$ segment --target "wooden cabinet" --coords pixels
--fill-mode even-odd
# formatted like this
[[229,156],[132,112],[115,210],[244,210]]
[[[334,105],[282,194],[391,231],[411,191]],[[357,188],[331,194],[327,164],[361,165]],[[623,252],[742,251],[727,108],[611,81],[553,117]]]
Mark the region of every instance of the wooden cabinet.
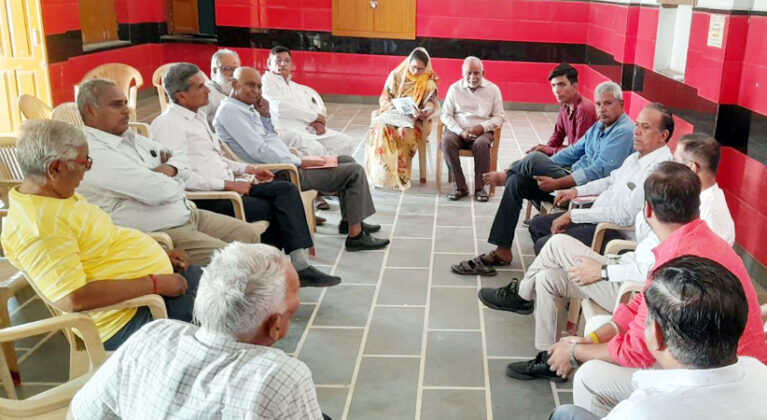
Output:
[[42,23],[42,17],[38,1],[22,0],[0,0],[0,135],[8,135],[16,132],[23,118],[17,105],[17,97],[22,94],[33,95],[50,105],[51,99],[45,51],[45,39]]
[[117,19],[113,0],[79,0],[79,9],[81,21],[81,29],[83,44],[91,44],[118,40],[117,29]]
[[378,38],[415,39],[416,7],[416,0],[333,0],[333,35]]
[[166,4],[168,16],[168,28],[170,34],[199,34],[198,4],[197,0],[168,0]]

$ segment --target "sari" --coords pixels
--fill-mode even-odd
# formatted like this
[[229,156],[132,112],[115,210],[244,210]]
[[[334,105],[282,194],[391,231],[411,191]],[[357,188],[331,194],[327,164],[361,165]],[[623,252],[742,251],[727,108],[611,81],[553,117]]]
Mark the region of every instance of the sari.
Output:
[[[365,164],[369,183],[374,186],[389,189],[407,190],[411,186],[410,182],[412,161],[421,138],[427,139],[432,125],[416,119],[413,128],[398,127],[374,121],[370,132],[365,141],[366,145]],[[418,107],[423,108],[428,101],[434,103],[434,110],[430,118],[439,114],[439,104],[437,100],[437,89],[439,79],[432,69],[432,63],[430,58],[424,73],[418,76],[411,75],[408,68],[413,53],[396,68],[390,72],[379,100],[378,116],[393,109],[392,98],[411,97]],[[414,51],[419,50],[427,54],[425,49],[419,47]]]

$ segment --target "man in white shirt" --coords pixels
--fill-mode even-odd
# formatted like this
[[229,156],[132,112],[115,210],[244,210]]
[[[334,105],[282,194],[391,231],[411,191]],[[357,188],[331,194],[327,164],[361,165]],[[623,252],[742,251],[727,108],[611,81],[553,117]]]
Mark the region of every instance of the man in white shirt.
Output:
[[164,319],[146,325],[132,336],[100,367],[89,381],[75,396],[70,407],[70,413],[75,420],[112,418],[133,419],[165,418],[274,419],[322,419],[310,368],[300,361],[271,346],[286,335],[292,316],[299,305],[297,272],[280,251],[268,245],[235,243],[216,253],[202,276],[194,308],[194,316],[200,326]]
[[298,169],[302,188],[338,193],[342,218],[338,228],[339,233],[348,234],[345,244],[347,251],[370,250],[384,248],[389,244],[389,240],[376,238],[369,234],[380,230],[380,225],[367,224],[363,220],[376,212],[372,199],[364,168],[350,156],[342,155],[330,161],[323,158],[309,156],[299,157],[293,154],[272,128],[270,114],[270,104],[261,95],[261,78],[258,72],[250,67],[241,67],[235,71],[233,83],[234,94],[224,100],[218,109],[214,124],[217,133],[241,159],[248,162],[259,163],[293,163]]
[[451,85],[445,98],[440,119],[445,127],[441,141],[445,161],[455,181],[455,189],[447,195],[450,200],[457,201],[469,194],[468,187],[461,167],[459,153],[462,148],[472,150],[475,166],[474,171],[475,177],[474,189],[476,201],[487,202],[490,197],[484,188],[483,174],[490,171],[490,151],[492,143],[500,139],[494,139],[494,130],[502,125],[504,121],[503,101],[500,90],[495,84],[484,78],[483,64],[477,57],[469,56],[464,61],[462,68],[463,78]]
[[[662,369],[639,370],[633,374],[632,381],[635,391],[611,410],[605,419],[625,420],[638,419],[668,420],[685,419],[767,419],[767,406],[763,403],[767,398],[767,367],[756,359],[746,356],[737,356],[738,342],[746,327],[749,307],[741,282],[722,265],[710,260],[694,256],[683,256],[670,261],[657,269],[653,275],[653,282],[645,291],[644,297],[648,308],[648,315],[645,325],[645,336],[647,347]],[[590,407],[563,406],[552,413],[551,420],[591,420],[601,418],[589,411]]]
[[[536,329],[535,347],[539,350],[546,350],[555,342],[560,309],[572,298],[589,298],[606,310],[612,312],[622,283],[628,281],[644,282],[655,261],[652,251],[660,242],[645,220],[643,212],[638,212],[635,218],[636,234],[638,243],[635,251],[625,253],[616,258],[605,257],[593,251],[590,247],[567,235],[557,234],[548,241],[526,272],[524,277],[519,283],[520,290],[534,290]],[[723,194],[716,184],[716,170],[719,161],[720,147],[717,141],[705,134],[688,134],[681,138],[674,153],[674,160],[691,168],[701,181],[700,208],[700,218],[706,222],[713,232],[732,245],[735,237],[734,226]],[[711,191],[720,190],[718,194]]]
[[[168,69],[163,77],[163,85],[170,101],[168,108],[152,122],[152,138],[176,153],[186,157],[191,167],[190,174],[185,183],[189,191],[232,191],[242,195],[246,219],[249,223],[266,219],[271,224],[262,236],[262,241],[285,250],[298,273],[302,286],[326,287],[340,283],[341,279],[324,273],[307,263],[305,249],[313,245],[306,219],[300,194],[295,185],[287,181],[277,181],[271,172],[240,162],[236,162],[223,156],[218,138],[210,129],[201,110],[208,101],[209,91],[206,85],[204,75],[197,66],[189,63],[177,63]],[[234,216],[234,210],[229,200],[201,200],[195,203],[201,209]]]
[[229,96],[231,92],[231,82],[234,71],[242,64],[238,54],[234,51],[230,49],[221,49],[215,52],[211,59],[211,63],[210,78],[205,84],[210,91],[208,104],[201,109],[206,116],[209,125],[211,126],[217,109],[223,99]]
[[175,156],[156,142],[134,133],[128,129],[129,113],[126,96],[110,80],[94,79],[81,84],[77,98],[77,104],[85,125],[84,129],[93,161],[92,168],[85,175],[77,191],[111,216],[115,224],[145,231],[162,231],[170,235],[176,247],[187,251],[192,265],[207,265],[212,251],[222,248],[230,241],[258,242],[263,231],[263,226],[248,223],[223,215],[198,209],[185,198],[185,179],[189,177],[191,171],[183,156]]
[[301,154],[314,156],[325,155],[352,155],[356,144],[349,135],[327,128],[327,111],[323,101],[319,94],[310,87],[293,82],[291,73],[292,61],[290,50],[281,46],[272,48],[267,62],[268,70],[263,75],[263,97],[269,102],[274,126],[280,136],[289,146],[297,148]]

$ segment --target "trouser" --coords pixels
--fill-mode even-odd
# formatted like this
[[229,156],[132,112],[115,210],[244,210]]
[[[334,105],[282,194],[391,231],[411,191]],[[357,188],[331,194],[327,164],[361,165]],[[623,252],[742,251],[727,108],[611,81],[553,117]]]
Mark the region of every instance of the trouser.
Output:
[[550,415],[549,420],[599,420],[601,417],[594,414],[584,408],[569,404],[565,404],[555,409]]
[[525,300],[535,300],[535,347],[540,351],[546,350],[556,342],[558,329],[562,317],[560,313],[568,301],[572,298],[582,299],[589,298],[609,312],[613,309],[621,284],[614,282],[599,281],[585,286],[577,286],[569,278],[566,268],[577,265],[576,257],[588,257],[607,265],[611,260],[598,254],[572,237],[559,234],[554,236],[546,244],[530,266],[519,284],[518,294]]
[[632,375],[640,369],[624,367],[601,360],[590,360],[576,370],[573,386],[573,403],[592,412],[600,417],[604,417],[620,402],[630,397],[635,389],[632,384]]
[[[537,256],[546,243],[552,236],[551,231],[551,227],[554,220],[564,213],[557,213],[555,214],[539,215],[531,220],[528,229],[534,244],[534,251]],[[575,238],[587,246],[591,246],[597,225],[592,223],[571,223],[565,227],[565,234]],[[626,239],[621,234],[613,230],[607,230],[604,237],[602,248],[611,240],[616,239]]]
[[323,135],[317,135],[309,132],[291,128],[279,130],[279,137],[290,147],[295,147],[300,156],[349,155],[353,153],[355,144],[353,139],[348,135],[328,128]]
[[325,169],[299,169],[302,190],[315,189],[324,192],[338,192],[342,219],[348,221],[350,225],[359,224],[366,218],[375,213],[375,209],[370,192],[364,168],[360,165],[351,156],[343,155],[338,157],[338,167]]
[[[168,318],[180,320],[186,322],[192,322],[194,301],[195,299],[202,271],[198,266],[190,265],[184,272],[180,273],[187,281],[188,288],[185,294],[174,297],[163,297],[168,315]],[[152,321],[153,318],[148,307],[143,306],[138,308],[133,317],[113,336],[104,343],[105,350],[110,351],[114,351],[134,333],[139,330],[142,326]]]
[[171,237],[176,248],[184,249],[190,257],[190,263],[194,265],[205,266],[209,263],[213,252],[218,249],[224,248],[228,242],[238,241],[248,243],[256,243],[260,241],[261,228],[232,217],[200,209],[194,207],[187,223],[178,227],[162,230]]
[[553,178],[559,178],[569,175],[567,171],[556,164],[547,156],[540,152],[534,152],[527,155],[522,159],[513,163],[507,171],[507,177],[505,189],[491,228],[488,242],[502,248],[509,248],[512,244],[523,200],[528,199],[543,201],[553,201],[553,196],[549,193],[541,190],[533,176],[549,176]]
[[457,190],[464,191],[468,190],[467,184],[461,166],[459,153],[461,149],[468,149],[472,151],[475,165],[474,174],[475,181],[474,186],[475,191],[481,190],[484,186],[484,182],[482,178],[483,174],[489,172],[490,162],[490,149],[494,138],[493,132],[487,132],[482,134],[473,141],[464,140],[459,136],[449,130],[445,130],[441,140],[441,145],[447,166],[455,181]]
[[[244,206],[246,221],[251,222],[262,220],[270,221],[270,227],[261,235],[261,242],[269,244],[284,250],[289,253],[297,249],[303,249],[311,247],[313,243],[306,220],[302,200],[299,192],[295,185],[289,182],[276,180],[271,182],[253,185],[250,190],[249,195],[242,197]],[[230,200],[199,200],[195,202],[198,208],[234,217],[234,210]]]

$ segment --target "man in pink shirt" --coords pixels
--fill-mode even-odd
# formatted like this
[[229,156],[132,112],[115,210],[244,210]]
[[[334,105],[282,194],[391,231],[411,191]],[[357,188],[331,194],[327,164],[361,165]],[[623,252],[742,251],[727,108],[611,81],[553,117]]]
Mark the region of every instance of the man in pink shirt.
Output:
[[[586,327],[587,337],[565,337],[536,359],[540,363],[528,362],[529,366],[511,364],[508,369],[530,374],[530,379],[543,376],[537,373],[548,365],[549,370],[564,378],[580,363],[586,362],[575,375],[574,400],[576,405],[587,407],[599,415],[605,415],[614,406],[633,392],[632,375],[638,368],[649,368],[655,364],[655,359],[646,347],[644,332],[647,307],[642,294],[638,294],[627,304],[621,305],[608,322],[596,324],[600,319],[591,319]],[[739,279],[744,290],[749,308],[747,325],[738,345],[738,355],[750,356],[767,363],[767,352],[756,293],[741,259],[727,243],[709,229],[705,222],[699,219],[700,180],[690,169],[680,163],[664,162],[644,182],[645,198],[644,217],[662,242],[653,250],[656,268],[679,256],[692,255],[709,259],[721,264]],[[593,330],[594,325],[602,325]]]
[[[579,94],[578,89],[578,71],[567,63],[562,63],[553,69],[548,78],[555,96],[560,106],[560,113],[554,131],[547,144],[540,144],[526,151],[527,154],[536,151],[540,151],[550,156],[567,147],[576,143],[597,120],[596,108],[593,103]],[[564,145],[565,138],[567,138],[568,144]]]

